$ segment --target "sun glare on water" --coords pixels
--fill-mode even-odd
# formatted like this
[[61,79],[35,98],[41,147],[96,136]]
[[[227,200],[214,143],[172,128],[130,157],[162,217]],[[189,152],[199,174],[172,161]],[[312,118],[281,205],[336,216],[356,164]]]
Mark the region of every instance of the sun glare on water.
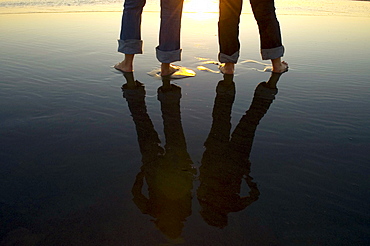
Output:
[[192,15],[192,18],[199,19],[205,19],[211,13],[218,13],[218,8],[219,0],[185,0],[184,3],[183,11],[184,13],[188,13]]

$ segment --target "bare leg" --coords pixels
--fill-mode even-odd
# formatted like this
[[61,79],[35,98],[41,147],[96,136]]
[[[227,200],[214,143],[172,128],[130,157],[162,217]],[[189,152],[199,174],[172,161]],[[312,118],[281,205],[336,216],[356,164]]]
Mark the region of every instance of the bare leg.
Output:
[[169,63],[161,63],[161,76],[167,76],[172,74],[178,70],[178,69]]
[[221,72],[221,73],[226,74],[230,74],[230,75],[234,74],[235,67],[235,63],[234,63],[229,62],[225,63],[219,66],[219,68]]
[[161,66],[161,76],[165,76],[170,74],[170,63],[162,63]]
[[224,69],[223,73],[224,71],[224,74],[234,74],[235,64],[233,63],[225,63]]
[[281,57],[274,59],[271,60],[272,64],[272,72],[279,73],[283,73],[287,71],[288,71],[288,63],[284,61],[281,61]]
[[133,66],[134,54],[125,54],[124,60],[119,63],[118,62],[115,66],[114,64],[114,68],[122,72],[133,72]]

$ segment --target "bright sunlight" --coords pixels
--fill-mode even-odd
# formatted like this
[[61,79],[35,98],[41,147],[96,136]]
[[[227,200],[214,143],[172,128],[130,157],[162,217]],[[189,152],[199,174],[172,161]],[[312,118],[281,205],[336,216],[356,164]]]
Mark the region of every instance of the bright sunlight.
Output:
[[185,0],[184,3],[183,12],[189,14],[187,15],[193,19],[201,20],[210,18],[210,13],[218,13],[219,0]]
[[183,11],[185,12],[198,13],[203,13],[218,12],[218,6],[219,0],[185,0],[184,3],[184,7]]

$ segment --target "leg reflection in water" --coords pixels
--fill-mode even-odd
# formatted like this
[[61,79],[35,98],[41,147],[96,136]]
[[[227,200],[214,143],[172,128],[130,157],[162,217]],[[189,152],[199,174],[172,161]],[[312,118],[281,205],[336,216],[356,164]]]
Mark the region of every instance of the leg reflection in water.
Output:
[[[169,239],[179,239],[187,217],[191,215],[191,206],[193,182],[194,176],[196,172],[192,166],[192,162],[188,153],[182,126],[181,121],[180,106],[181,88],[170,83],[169,78],[163,77],[163,85],[158,90],[158,100],[160,101],[166,141],[164,148],[160,146],[160,141],[148,114],[145,102],[145,90],[143,84],[134,80],[133,74],[124,73],[127,83],[122,86],[123,94],[127,102],[136,127],[140,149],[142,156],[142,162],[141,171],[137,174],[135,182],[132,188],[133,201],[143,214],[148,214],[154,218],[154,222],[158,229]],[[143,187],[145,181],[148,188],[148,196],[143,195]]]
[[[199,178],[201,183],[197,191],[197,197],[201,207],[200,213],[205,221],[210,225],[222,228],[228,225],[228,214],[231,212],[237,212],[242,210],[257,200],[260,194],[256,184],[252,180],[250,173],[250,168],[251,164],[249,158],[257,125],[266,113],[274,99],[277,92],[276,84],[282,74],[272,73],[268,82],[262,82],[256,87],[253,100],[249,108],[241,119],[230,137],[231,125],[231,111],[235,96],[235,85],[233,81],[233,75],[225,74],[224,79],[218,83],[216,90],[216,96],[212,115],[213,121],[211,129],[207,139],[204,145],[206,149],[203,155]],[[240,195],[242,182],[246,183],[250,190],[247,196]]]

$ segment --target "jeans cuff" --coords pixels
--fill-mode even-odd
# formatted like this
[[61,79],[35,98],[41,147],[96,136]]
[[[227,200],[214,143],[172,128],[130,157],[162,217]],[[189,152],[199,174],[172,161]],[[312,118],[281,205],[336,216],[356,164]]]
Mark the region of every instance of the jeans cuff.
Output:
[[230,56],[223,53],[219,53],[218,58],[221,63],[234,63],[236,64],[238,60],[239,56],[239,51],[236,52],[232,55]]
[[119,39],[118,42],[118,52],[120,52],[126,54],[142,54],[143,52],[143,41],[134,39],[122,40]]
[[182,49],[175,50],[171,51],[165,51],[159,50],[158,45],[156,48],[156,56],[159,62],[164,63],[171,63],[177,61],[181,61],[181,55]]
[[275,59],[283,56],[284,54],[285,49],[284,46],[280,46],[275,48],[269,49],[261,49],[261,55],[263,60],[266,60]]

